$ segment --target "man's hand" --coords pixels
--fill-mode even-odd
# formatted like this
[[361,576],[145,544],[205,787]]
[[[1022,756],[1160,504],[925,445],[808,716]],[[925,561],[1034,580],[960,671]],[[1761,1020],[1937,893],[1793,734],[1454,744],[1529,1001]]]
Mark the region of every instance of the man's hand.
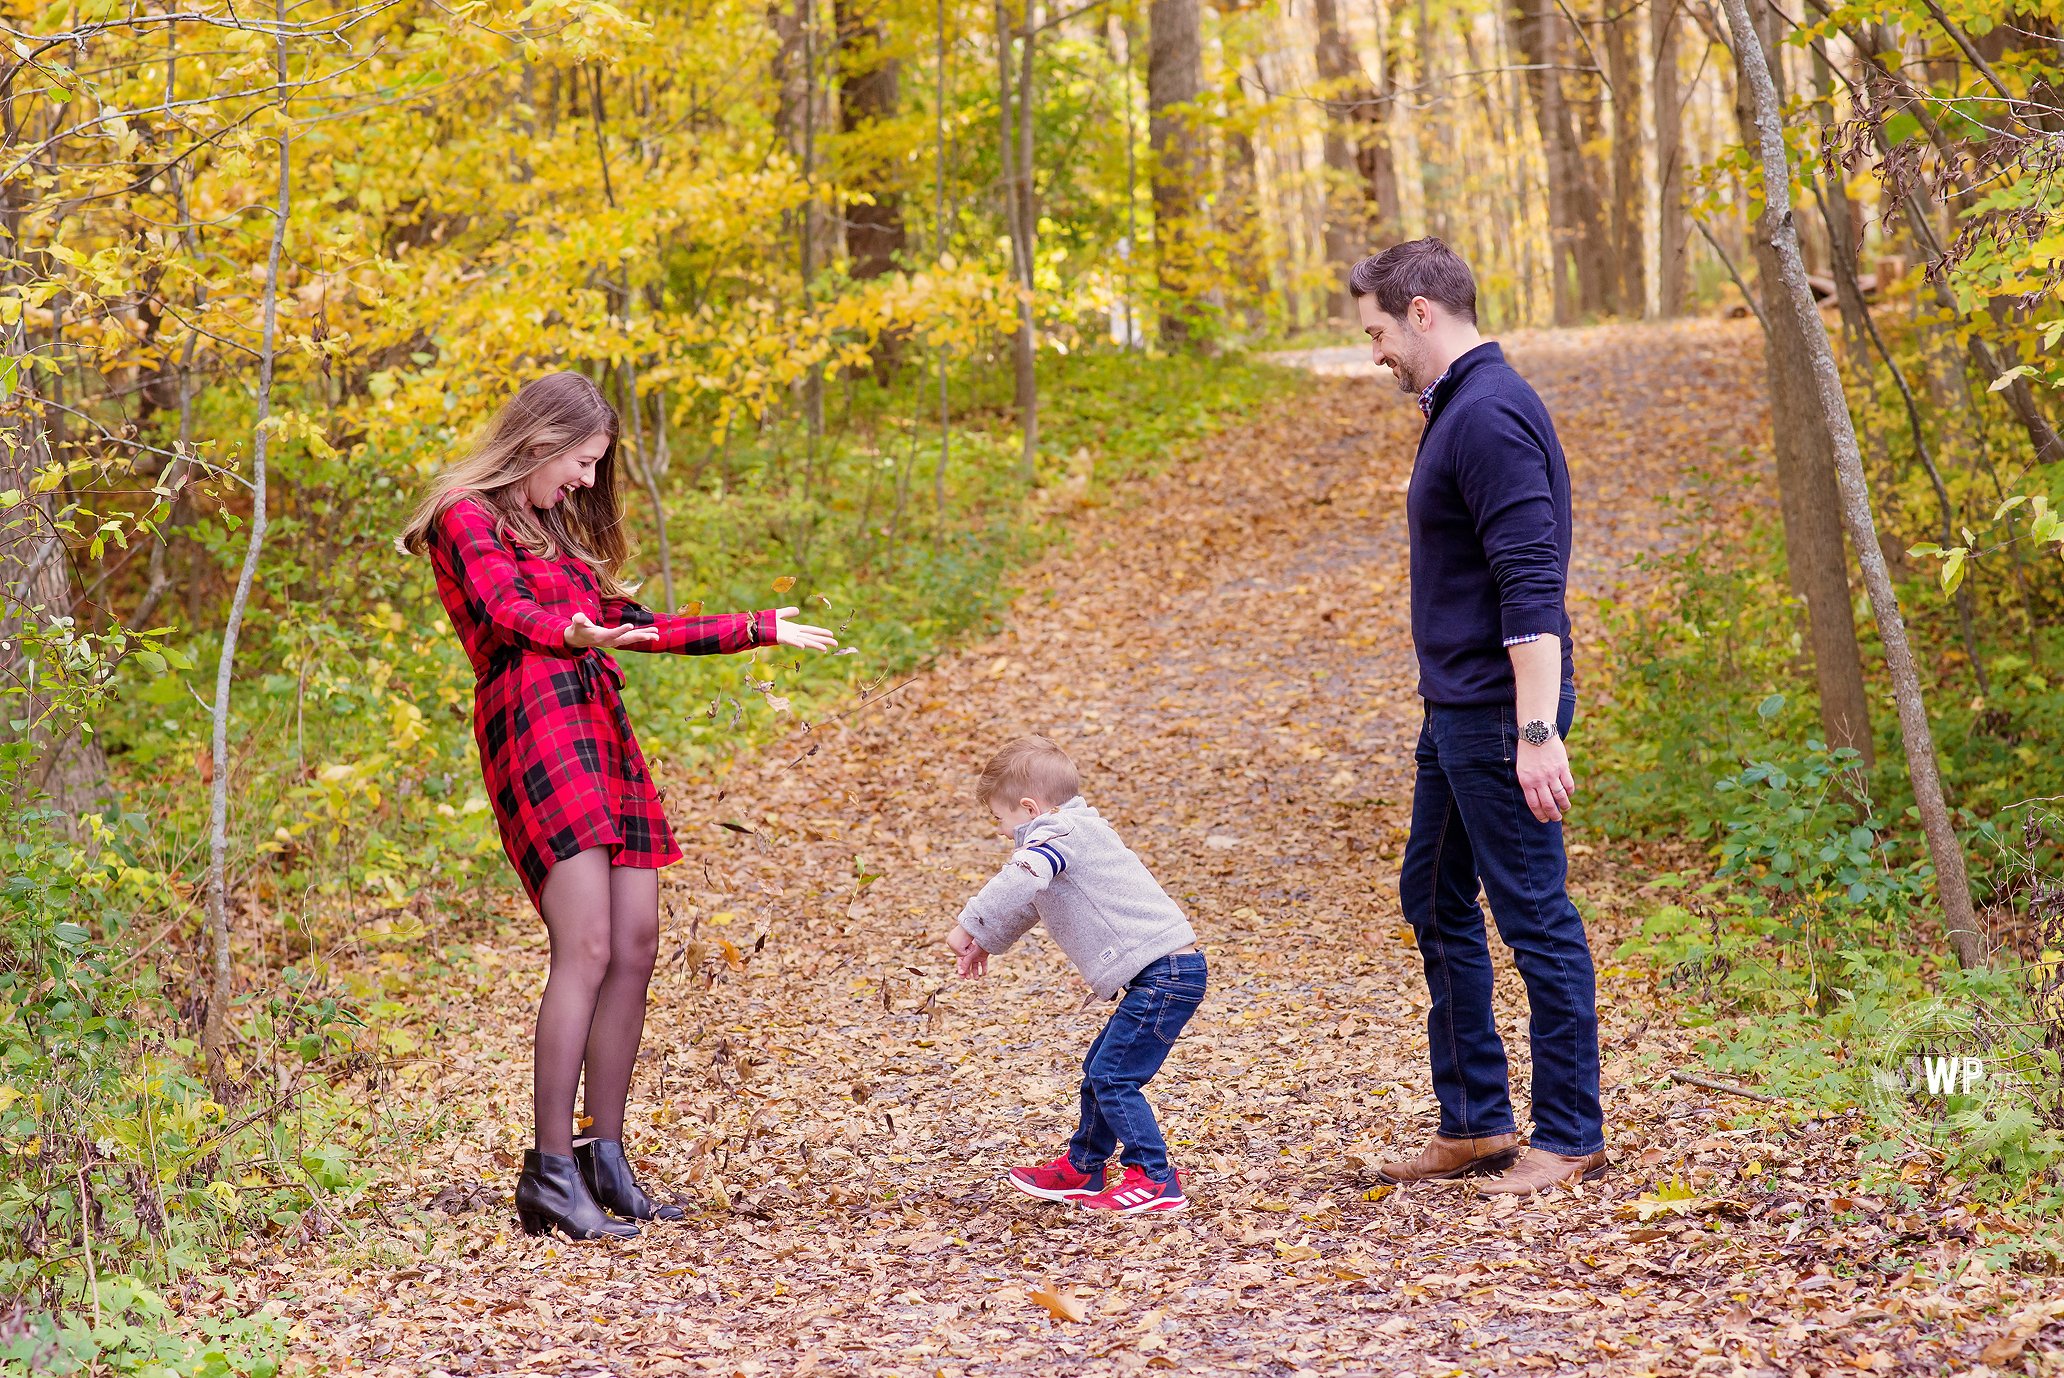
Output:
[[987,953],[972,936],[957,923],[943,941],[955,953],[958,979],[980,978],[986,974]]
[[[1515,723],[1521,727],[1536,719],[1555,726],[1559,720],[1562,645],[1559,636],[1546,636],[1508,647],[1515,678]],[[1530,809],[1540,822],[1559,822],[1569,808],[1576,786],[1570,771],[1566,747],[1559,734],[1537,747],[1520,736],[1516,744],[1516,775]]]
[[1570,770],[1565,744],[1558,735],[1539,747],[1523,739],[1518,742],[1516,752],[1516,774],[1530,808],[1537,820],[1544,822],[1560,821],[1570,806],[1577,787]]
[[659,634],[650,628],[627,625],[610,628],[597,625],[584,614],[576,612],[564,633],[564,644],[570,648],[577,649],[596,647],[607,649],[631,649],[656,641]]

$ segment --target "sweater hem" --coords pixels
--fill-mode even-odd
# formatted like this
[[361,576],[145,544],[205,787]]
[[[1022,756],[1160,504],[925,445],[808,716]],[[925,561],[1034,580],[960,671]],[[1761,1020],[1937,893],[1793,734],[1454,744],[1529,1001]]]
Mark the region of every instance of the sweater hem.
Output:
[[[1111,970],[1124,973],[1106,985],[1083,974],[1100,1000],[1108,1000],[1116,995],[1143,970],[1154,962],[1198,941],[1193,926],[1185,922],[1180,930],[1170,931],[1166,946],[1159,941],[1144,943],[1134,948],[1115,963]],[[1136,961],[1133,957],[1140,953],[1149,953]]]

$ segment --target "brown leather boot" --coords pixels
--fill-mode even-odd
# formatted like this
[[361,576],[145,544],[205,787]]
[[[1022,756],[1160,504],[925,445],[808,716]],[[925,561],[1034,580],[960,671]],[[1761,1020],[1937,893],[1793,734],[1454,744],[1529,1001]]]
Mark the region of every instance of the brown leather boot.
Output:
[[1511,1169],[1494,1180],[1477,1184],[1478,1191],[1486,1195],[1529,1194],[1560,1184],[1595,1180],[1604,1175],[1608,1163],[1604,1150],[1584,1157],[1560,1155],[1530,1146]]
[[1394,1185],[1417,1181],[1440,1180],[1496,1173],[1509,1165],[1519,1154],[1519,1135],[1511,1133],[1468,1139],[1449,1139],[1437,1133],[1413,1160],[1383,1163],[1377,1171],[1378,1181]]

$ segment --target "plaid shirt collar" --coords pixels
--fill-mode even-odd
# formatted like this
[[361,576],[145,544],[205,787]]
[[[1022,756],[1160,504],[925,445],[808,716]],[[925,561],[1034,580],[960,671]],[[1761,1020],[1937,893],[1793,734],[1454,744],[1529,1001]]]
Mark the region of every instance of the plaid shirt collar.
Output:
[[1452,365],[1423,390],[1418,395],[1418,405],[1423,417],[1430,419],[1435,391],[1452,374]]

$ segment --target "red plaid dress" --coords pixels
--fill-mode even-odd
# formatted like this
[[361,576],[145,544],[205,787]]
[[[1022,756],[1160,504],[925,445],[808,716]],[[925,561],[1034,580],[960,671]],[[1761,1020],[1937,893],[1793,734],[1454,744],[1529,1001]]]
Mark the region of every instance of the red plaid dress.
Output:
[[474,727],[488,793],[508,856],[540,911],[543,886],[552,865],[591,847],[608,846],[614,865],[654,869],[681,859],[619,696],[623,675],[613,658],[598,648],[570,649],[563,636],[578,611],[600,626],[634,625],[656,629],[659,639],[637,650],[691,654],[727,653],[775,643],[774,611],[712,616],[657,616],[629,599],[602,597],[594,572],[577,558],[546,561],[499,537],[493,512],[469,497],[451,505],[431,530],[431,551],[439,592],[476,673]]

